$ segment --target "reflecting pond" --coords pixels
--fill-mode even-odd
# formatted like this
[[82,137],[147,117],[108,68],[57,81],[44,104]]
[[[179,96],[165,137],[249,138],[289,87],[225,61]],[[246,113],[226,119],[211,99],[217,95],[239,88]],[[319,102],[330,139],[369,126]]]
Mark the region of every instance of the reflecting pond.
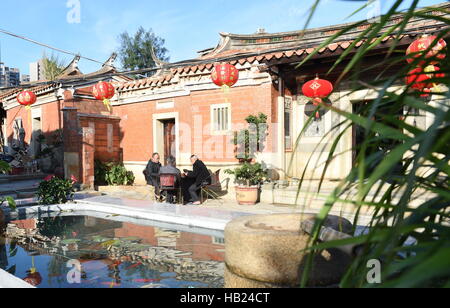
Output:
[[0,231],[0,268],[40,288],[223,288],[224,256],[224,236],[208,230],[197,231],[175,226],[158,226],[152,222],[139,223],[129,222],[124,218],[101,215],[91,216],[73,216],[27,218],[4,223]]

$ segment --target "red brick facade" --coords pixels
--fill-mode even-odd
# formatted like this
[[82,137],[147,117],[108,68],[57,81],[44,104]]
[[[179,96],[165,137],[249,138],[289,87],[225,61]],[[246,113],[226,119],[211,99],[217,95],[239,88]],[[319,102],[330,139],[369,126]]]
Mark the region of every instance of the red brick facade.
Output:
[[[212,135],[209,128],[211,124],[211,105],[222,104],[227,100],[231,107],[231,118],[233,131],[246,128],[245,118],[252,114],[257,115],[260,111],[268,116],[268,123],[276,122],[272,99],[275,90],[271,84],[266,85],[254,87],[252,86],[231,88],[230,93],[225,94],[219,89],[192,92],[190,96],[178,97],[171,99],[149,101],[114,107],[113,114],[121,118],[120,125],[123,135],[121,145],[124,161],[148,161],[152,153],[158,150],[154,148],[153,125],[153,116],[158,114],[175,113],[179,114],[178,120],[181,125],[180,141],[180,151],[184,153],[194,153],[210,162],[230,162],[235,161],[234,147],[232,143],[233,135],[222,135],[216,136]],[[174,101],[174,107],[162,110],[157,110],[157,102]],[[272,136],[268,135],[267,148],[271,148],[272,143]]]
[[[306,161],[315,153],[315,148],[327,131],[340,117],[327,113],[315,132],[308,132],[308,141],[295,150],[293,146],[305,123],[306,105],[308,101],[300,92],[300,85],[318,74],[327,72],[335,61],[361,33],[351,33],[342,40],[321,48],[301,69],[296,66],[338,30],[341,26],[273,34],[261,33],[250,35],[239,35],[223,33],[221,42],[216,48],[203,51],[197,59],[179,65],[163,67],[152,77],[136,80],[116,74],[110,58],[98,72],[82,76],[77,67],[79,57],[68,66],[60,84],[37,86],[33,89],[39,98],[33,109],[39,116],[43,135],[59,130],[63,131],[66,177],[76,173],[88,187],[93,185],[94,161],[121,161],[134,168],[135,175],[142,179],[142,172],[153,151],[166,155],[168,147],[174,154],[183,168],[187,165],[191,154],[196,154],[210,166],[225,169],[237,163],[233,141],[234,132],[247,128],[246,118],[250,115],[264,114],[268,116],[268,136],[259,160],[268,163],[269,167],[281,172],[281,177],[300,177]],[[0,100],[7,112],[6,127],[6,138],[12,143],[14,120],[21,117],[26,135],[25,142],[30,143],[33,131],[31,114],[15,102],[15,96],[22,89],[16,89],[8,93],[0,94]],[[420,18],[409,23],[402,38],[387,36],[367,58],[367,63],[377,62],[384,57],[394,41],[399,39],[398,46],[406,47],[416,39],[418,28],[425,26]],[[212,83],[210,76],[214,66],[214,61],[227,62],[236,66],[240,74],[239,82],[226,94]],[[113,107],[111,111],[101,102],[93,99],[92,87],[98,79],[108,80],[115,86],[116,95],[111,101]],[[353,155],[350,151],[354,136],[349,134],[340,148],[346,153],[341,162],[330,168],[338,171],[328,178],[339,179],[351,168]],[[336,96],[332,103],[351,112],[352,103],[346,98],[341,98],[339,93],[347,91],[343,82],[335,91]],[[438,21],[431,21],[426,31],[432,33],[443,25]],[[343,64],[326,78],[335,83]],[[220,121],[228,121],[222,130],[212,129]],[[287,174],[290,161],[297,172]],[[219,107],[218,120],[213,120]],[[449,4],[443,4],[442,8],[449,8]],[[435,11],[440,16],[446,13]],[[373,78],[368,73],[364,78]],[[292,136],[284,136],[288,131]]]

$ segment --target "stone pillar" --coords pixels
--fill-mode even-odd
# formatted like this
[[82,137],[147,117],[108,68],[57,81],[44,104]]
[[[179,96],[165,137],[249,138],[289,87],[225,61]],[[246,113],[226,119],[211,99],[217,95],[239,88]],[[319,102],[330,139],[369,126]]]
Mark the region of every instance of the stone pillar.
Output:
[[68,107],[62,109],[63,115],[63,132],[64,154],[64,173],[66,178],[69,179],[72,175],[79,179],[81,178],[80,167],[80,157],[81,135],[78,118],[78,112],[77,108],[66,108]]
[[94,172],[95,158],[95,126],[93,122],[89,127],[82,127],[82,138],[81,167],[81,175],[82,173],[81,181],[84,187],[92,189],[94,186],[95,176]]
[[277,113],[278,117],[277,122],[278,122],[276,139],[277,145],[277,156],[278,154],[277,163],[277,167],[280,172],[280,179],[286,179],[286,153],[285,134],[284,130],[285,122],[285,98],[280,95],[277,99]]

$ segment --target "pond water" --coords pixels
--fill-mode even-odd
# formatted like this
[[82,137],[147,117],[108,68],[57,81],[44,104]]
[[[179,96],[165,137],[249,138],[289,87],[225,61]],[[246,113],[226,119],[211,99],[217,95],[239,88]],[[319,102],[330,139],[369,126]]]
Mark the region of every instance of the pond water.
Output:
[[223,234],[205,230],[198,231],[174,226],[158,226],[152,222],[139,223],[129,222],[122,218],[98,215],[94,216],[71,216],[28,218],[5,223],[0,231],[0,268],[40,288],[223,288],[224,254],[224,243]]

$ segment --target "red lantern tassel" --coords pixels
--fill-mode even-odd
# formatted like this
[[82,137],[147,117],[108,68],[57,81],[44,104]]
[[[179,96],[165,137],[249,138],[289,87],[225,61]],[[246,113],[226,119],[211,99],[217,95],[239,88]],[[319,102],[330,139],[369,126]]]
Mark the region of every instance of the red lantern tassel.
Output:
[[32,123],[32,116],[31,109],[31,105],[27,105],[26,107],[25,105],[25,109],[28,113],[29,117],[29,123]]
[[222,92],[224,93],[225,97],[225,102],[228,103],[228,96],[230,92],[230,87],[228,85],[224,84],[221,88],[222,88]]
[[109,112],[111,112],[111,104],[109,99],[104,99],[103,102],[106,107],[107,107]]

